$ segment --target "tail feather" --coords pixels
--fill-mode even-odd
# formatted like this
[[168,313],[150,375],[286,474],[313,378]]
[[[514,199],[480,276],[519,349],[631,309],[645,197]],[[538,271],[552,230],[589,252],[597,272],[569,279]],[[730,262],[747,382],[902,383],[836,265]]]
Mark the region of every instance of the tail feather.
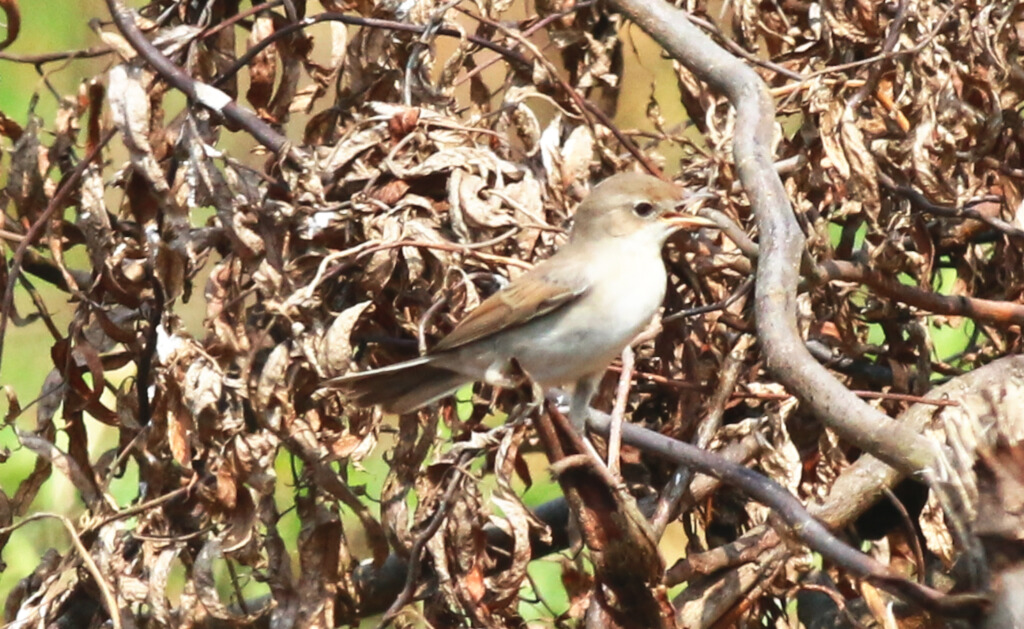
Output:
[[323,383],[323,387],[341,390],[352,401],[361,406],[380,405],[385,412],[399,414],[411,412],[452,393],[473,380],[465,375],[436,365],[426,357],[383,368],[334,378]]

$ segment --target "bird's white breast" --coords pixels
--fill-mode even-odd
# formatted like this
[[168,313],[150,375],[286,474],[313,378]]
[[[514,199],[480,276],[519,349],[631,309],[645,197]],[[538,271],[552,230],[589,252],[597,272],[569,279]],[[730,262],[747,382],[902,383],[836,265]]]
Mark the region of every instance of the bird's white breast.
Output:
[[634,248],[610,248],[606,255],[596,258],[585,272],[591,288],[576,301],[519,329],[516,333],[507,336],[498,352],[504,361],[515,358],[527,373],[545,387],[571,384],[583,376],[604,371],[638,333],[644,330],[662,303],[665,293],[666,275],[659,249],[653,247],[640,253]]

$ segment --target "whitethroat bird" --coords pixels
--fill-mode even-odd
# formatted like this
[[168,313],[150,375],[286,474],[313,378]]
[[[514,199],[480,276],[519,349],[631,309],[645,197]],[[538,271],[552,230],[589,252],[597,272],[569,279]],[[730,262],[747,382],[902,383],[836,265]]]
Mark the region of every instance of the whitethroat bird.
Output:
[[408,413],[448,395],[468,383],[480,380],[499,387],[518,386],[522,371],[542,387],[574,385],[568,417],[582,435],[590,402],[608,365],[651,321],[665,297],[668,276],[660,252],[668,237],[677,230],[716,226],[711,221],[682,213],[684,190],[672,184],[643,173],[616,174],[596,186],[577,209],[568,242],[551,256],[481,303],[427,354],[403,363],[329,379],[321,386],[341,390],[352,401],[361,406],[380,405],[386,413]]

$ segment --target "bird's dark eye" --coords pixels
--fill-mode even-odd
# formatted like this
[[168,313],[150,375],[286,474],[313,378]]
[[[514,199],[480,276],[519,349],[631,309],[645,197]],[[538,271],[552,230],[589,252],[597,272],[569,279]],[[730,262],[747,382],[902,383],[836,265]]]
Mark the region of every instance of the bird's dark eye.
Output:
[[638,201],[633,205],[633,210],[636,215],[642,218],[650,217],[655,211],[655,206],[651,203],[647,201]]

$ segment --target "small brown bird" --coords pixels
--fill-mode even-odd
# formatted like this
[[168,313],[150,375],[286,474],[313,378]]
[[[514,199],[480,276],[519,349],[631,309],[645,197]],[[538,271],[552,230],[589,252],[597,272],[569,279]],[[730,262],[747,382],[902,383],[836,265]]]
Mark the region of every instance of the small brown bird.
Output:
[[568,242],[553,255],[481,303],[426,355],[390,366],[327,380],[322,386],[339,389],[360,406],[380,404],[386,412],[407,413],[450,394],[467,383],[481,380],[496,386],[513,386],[513,360],[541,387],[574,385],[569,414],[574,426],[582,432],[591,399],[609,363],[649,324],[666,295],[667,275],[660,252],[666,240],[677,229],[715,226],[708,220],[678,212],[684,201],[683,189],[647,174],[627,173],[612,176],[596,186],[578,208]]

